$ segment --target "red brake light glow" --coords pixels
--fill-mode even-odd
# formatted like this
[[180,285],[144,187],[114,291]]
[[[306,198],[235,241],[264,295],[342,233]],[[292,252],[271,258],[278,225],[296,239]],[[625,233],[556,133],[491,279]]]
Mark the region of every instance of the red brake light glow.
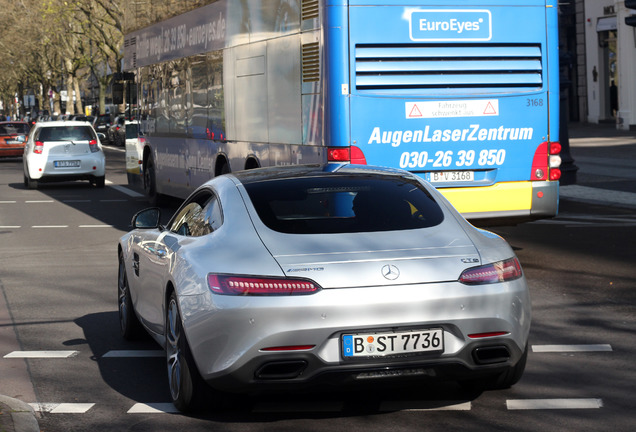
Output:
[[312,294],[322,289],[317,284],[310,280],[306,279],[276,278],[243,276],[208,274],[208,285],[211,291],[217,294],[239,296],[248,295],[257,296],[280,295],[295,295]]
[[327,157],[329,162],[350,162],[351,158],[350,147],[329,147],[327,150]]
[[44,143],[40,141],[36,141],[33,150],[33,152],[37,154],[41,154],[43,153],[43,149]]
[[517,258],[512,258],[507,260],[467,269],[460,275],[459,282],[469,285],[478,285],[502,282],[511,281],[522,277],[522,270]]

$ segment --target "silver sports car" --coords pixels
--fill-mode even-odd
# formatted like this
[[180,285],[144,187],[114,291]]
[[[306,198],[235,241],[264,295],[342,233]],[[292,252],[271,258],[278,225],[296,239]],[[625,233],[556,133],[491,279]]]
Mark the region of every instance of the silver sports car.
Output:
[[438,378],[488,388],[506,388],[516,383],[524,372],[531,318],[530,299],[522,269],[512,249],[500,236],[472,227],[430,184],[407,172],[374,167],[334,164],[260,169],[220,176],[199,187],[181,206],[165,226],[161,225],[159,208],[146,209],[133,217],[133,230],[120,238],[118,290],[121,331],[125,338],[134,338],[145,330],[165,349],[170,389],[175,406],[184,411],[195,408],[204,395],[322,384],[348,384]]

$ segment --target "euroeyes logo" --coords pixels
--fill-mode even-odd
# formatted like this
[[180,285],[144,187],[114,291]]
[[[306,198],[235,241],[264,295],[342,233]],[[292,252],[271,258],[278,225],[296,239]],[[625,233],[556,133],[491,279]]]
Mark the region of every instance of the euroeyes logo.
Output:
[[431,10],[416,10],[411,10],[409,19],[410,29],[410,38],[414,41],[489,41],[492,37],[492,27],[491,12],[488,10],[445,10],[441,9]]

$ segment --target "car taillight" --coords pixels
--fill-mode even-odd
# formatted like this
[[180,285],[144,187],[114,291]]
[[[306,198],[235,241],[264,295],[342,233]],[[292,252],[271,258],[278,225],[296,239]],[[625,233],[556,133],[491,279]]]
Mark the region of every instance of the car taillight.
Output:
[[496,283],[500,282],[511,281],[522,277],[522,270],[517,258],[510,258],[510,259],[477,267],[467,269],[460,275],[459,282],[469,285],[476,285]]
[[238,296],[251,295],[256,296],[279,295],[295,295],[312,294],[320,290],[320,286],[308,279],[256,277],[212,274],[208,274],[208,285],[211,291],[217,294]]
[[561,158],[559,154],[561,151],[561,145],[557,142],[544,142],[536,149],[534,156],[531,170],[531,180],[549,180],[554,181],[559,180],[561,176],[561,172],[559,168],[561,164]]
[[97,140],[90,140],[89,143],[89,147],[91,152],[98,152],[99,150],[98,144]]
[[44,143],[40,141],[36,141],[33,150],[33,152],[37,154],[42,154],[43,152]]

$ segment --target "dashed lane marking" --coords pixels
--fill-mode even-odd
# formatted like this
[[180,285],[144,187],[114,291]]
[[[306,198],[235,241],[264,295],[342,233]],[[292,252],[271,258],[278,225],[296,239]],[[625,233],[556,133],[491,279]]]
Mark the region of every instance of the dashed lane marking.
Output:
[[606,352],[613,351],[611,345],[607,344],[589,344],[585,345],[532,345],[532,351],[539,353],[564,352]]
[[590,399],[579,399],[572,398],[568,399],[539,399],[517,400],[507,400],[506,405],[508,410],[537,410],[560,409],[598,409],[603,407],[602,399],[588,398]]
[[420,401],[385,401],[380,404],[379,411],[385,412],[398,411],[470,411],[472,407],[470,402],[464,402],[460,403],[449,401],[442,402]]
[[172,403],[137,403],[126,412],[132,414],[142,414],[165,413],[180,413]]
[[54,351],[50,350],[45,350],[41,351],[14,351],[2,357],[7,359],[12,358],[32,358],[30,359],[39,358],[66,358],[75,357],[78,353],[78,351],[70,351],[58,350]]
[[161,350],[112,350],[103,355],[102,358],[130,358],[139,357],[146,358],[165,357],[165,352]]
[[49,413],[56,414],[81,414],[85,413],[92,408],[96,404],[92,403],[30,403],[29,405],[37,412]]

